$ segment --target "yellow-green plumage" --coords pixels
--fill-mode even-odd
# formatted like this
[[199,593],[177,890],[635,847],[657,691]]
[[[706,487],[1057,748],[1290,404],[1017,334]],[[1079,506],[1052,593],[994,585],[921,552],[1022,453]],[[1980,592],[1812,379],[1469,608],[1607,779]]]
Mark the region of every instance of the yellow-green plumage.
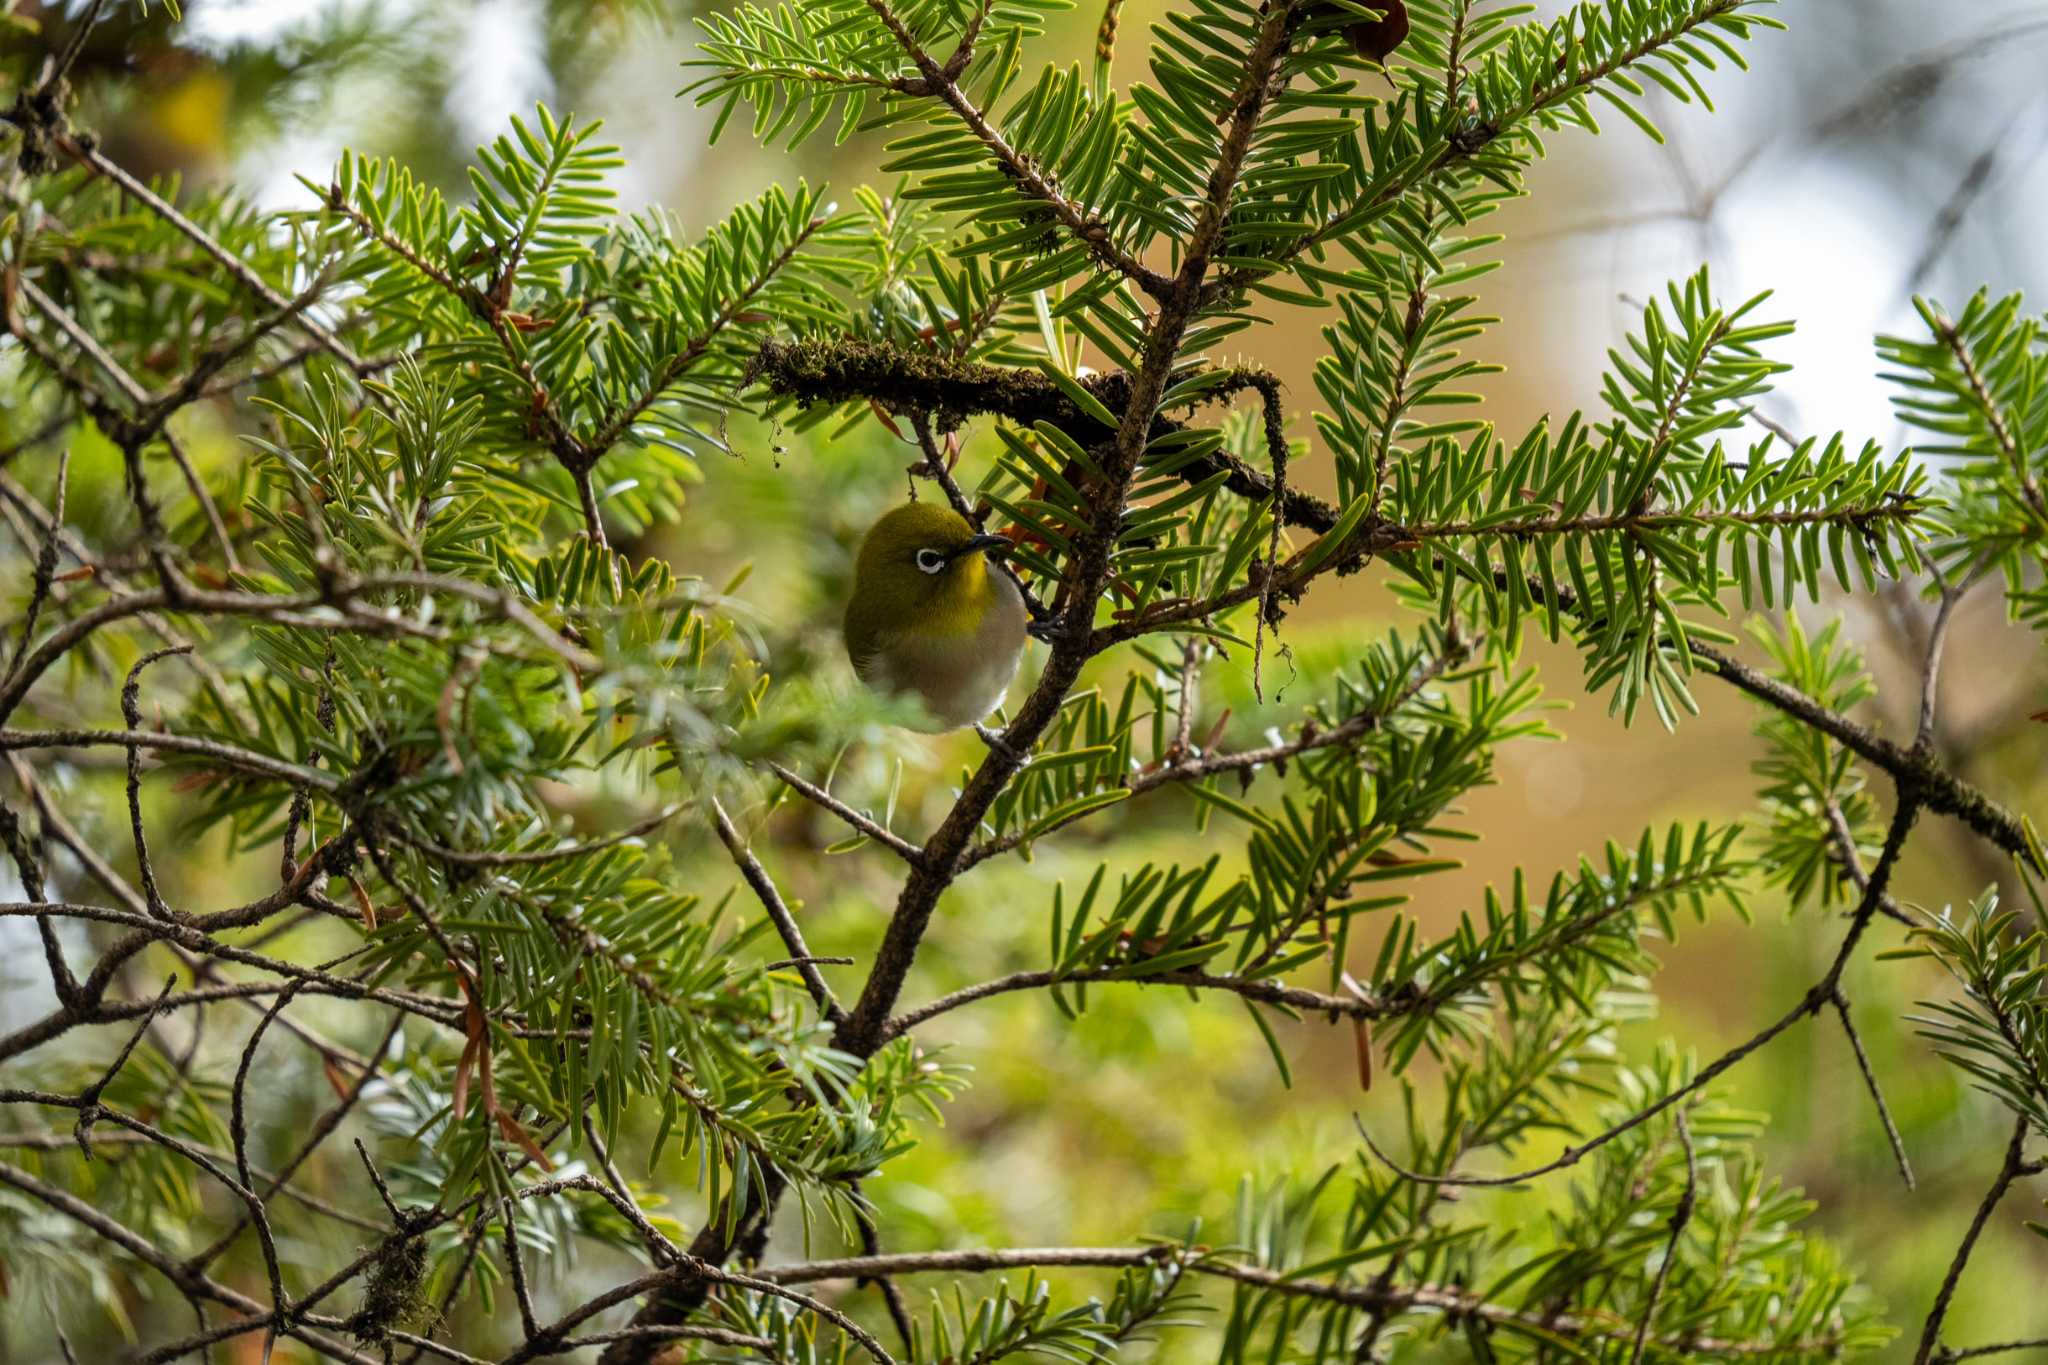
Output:
[[940,729],[958,728],[979,721],[999,704],[1021,660],[1029,617],[1020,591],[1006,574],[990,569],[986,556],[1007,547],[995,537],[978,535],[973,525],[952,509],[934,504],[910,503],[887,512],[870,529],[860,547],[844,627],[849,656],[858,675],[876,690],[918,696]]

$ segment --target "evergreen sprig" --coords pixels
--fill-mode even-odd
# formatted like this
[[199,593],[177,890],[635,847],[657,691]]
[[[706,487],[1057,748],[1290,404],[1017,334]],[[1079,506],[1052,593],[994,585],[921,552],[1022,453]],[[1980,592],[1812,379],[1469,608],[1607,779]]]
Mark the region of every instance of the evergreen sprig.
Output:
[[[57,1003],[0,1040],[0,1244],[35,1249],[16,1292],[156,1334],[166,1286],[197,1318],[143,1358],[168,1361],[255,1333],[340,1361],[379,1351],[804,1362],[1118,1358],[1138,1342],[1227,1361],[1833,1359],[1880,1348],[1892,1328],[1763,1159],[1763,1124],[1714,1098],[1714,1081],[1803,1020],[1834,1010],[1898,1146],[1842,982],[1879,914],[1905,919],[1962,989],[1920,1021],[1931,1042],[2023,1121],[1921,1333],[1928,1360],[1978,1232],[2048,1132],[2036,936],[1990,900],[1921,925],[1888,888],[1922,812],[1954,818],[2031,888],[2039,842],[1939,754],[1935,676],[1956,604],[1996,571],[2018,617],[2041,621],[2042,332],[2014,299],[1922,308],[1927,338],[1880,340],[1921,452],[1751,432],[1787,324],[1716,296],[1704,271],[1674,283],[1609,358],[1598,415],[1549,419],[1510,439],[1483,417],[1486,327],[1467,286],[1500,263],[1483,219],[1525,190],[1546,138],[1615,111],[1650,134],[1648,90],[1709,108],[1707,78],[1775,20],[1750,0],[1614,0],[1547,18],[1484,0],[1411,0],[1405,44],[1375,60],[1354,31],[1389,8],[1340,0],[1190,0],[1153,26],[1142,80],[1024,57],[1047,39],[1051,0],[833,0],[712,15],[685,94],[779,146],[878,135],[889,188],[773,188],[704,231],[615,209],[616,148],[543,107],[479,150],[461,187],[351,151],[288,213],[134,177],[66,118],[68,52],[18,79],[0,245],[5,506],[15,603],[0,703],[12,788],[0,825]],[[1363,1144],[1318,1175],[1246,1183],[1223,1245],[1171,1211],[1132,1210],[1130,1246],[888,1251],[896,1230],[869,1194],[967,1081],[917,1040],[927,1020],[1023,991],[1077,1016],[1104,990],[1165,989],[1197,1008],[1233,994],[1291,1083],[1292,1028],[1347,1023],[1363,1086],[1400,1090],[1406,1167]],[[848,695],[794,624],[645,550],[760,419],[800,432],[864,428],[916,445],[911,477],[1013,544],[1047,649],[1003,731],[949,790],[906,774],[892,704]],[[1531,625],[1579,647],[1588,690],[1673,725],[1709,676],[1761,702],[1763,824],[1630,829],[1596,855],[1486,889],[1454,920],[1413,905],[1479,829],[1467,806],[1509,744],[1554,735],[1522,645]],[[1779,893],[1851,912],[1831,965],[1774,1023],[1706,1064],[1672,1045],[1631,1061],[1620,1027],[1650,1018],[1658,944],[1718,903],[1738,912]],[[1040,897],[1043,961],[904,1006],[987,864],[1044,850],[1081,866]],[[1933,600],[1915,736],[1898,743],[1859,719],[1873,685],[1839,629],[1801,627],[1792,606],[1899,582]],[[244,904],[180,904],[192,882],[164,877],[158,773],[176,783],[185,831],[278,869]],[[1309,593],[1384,562],[1411,624],[1322,644],[1288,617]],[[827,882],[811,858],[846,858],[848,895],[896,884],[856,960],[812,953],[796,889]],[[1311,413],[1297,427],[1278,377],[1226,350],[1298,310],[1323,322]],[[250,1125],[318,1108],[270,1170]],[[1195,830],[1204,853],[1180,859],[1140,843],[1157,827]],[[236,435],[231,456],[195,461],[209,411]],[[315,1058],[308,1080],[263,1084],[265,1057]],[[1761,643],[1766,669],[1728,655],[1733,617]],[[873,1302],[805,1289],[839,1278],[880,1289]],[[953,1277],[916,1311],[901,1281]]]

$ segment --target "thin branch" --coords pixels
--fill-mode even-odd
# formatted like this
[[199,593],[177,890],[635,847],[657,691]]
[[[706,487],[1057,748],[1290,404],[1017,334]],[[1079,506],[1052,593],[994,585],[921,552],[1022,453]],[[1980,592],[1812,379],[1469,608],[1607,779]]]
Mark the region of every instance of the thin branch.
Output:
[[[857,1287],[874,1286],[878,1292],[907,1353],[915,1354],[917,1341],[915,1326],[905,1296],[893,1277],[886,1275],[875,1275],[855,1281]],[[879,1233],[873,1211],[863,1203],[856,1206],[855,1217],[863,1256],[879,1256],[881,1252]],[[859,1181],[852,1181],[849,1188],[857,1200],[861,1197]]]
[[1955,818],[2016,859],[2030,866],[2033,858],[2020,821],[1990,797],[1948,772],[1930,757],[1901,746],[1790,687],[1695,639],[1688,644],[1689,652],[1714,675],[1836,740],[1849,750],[1888,773],[1897,782],[1911,787],[1928,810]]
[[1677,1258],[1678,1246],[1695,1210],[1699,1172],[1697,1154],[1684,1107],[1674,1110],[1674,1127],[1685,1152],[1686,1182],[1680,1198],[1669,1219],[1669,1233],[1664,1253],[1652,1282],[1640,1316],[1630,1353],[1629,1365],[1640,1365],[1659,1304]]
[[[1824,804],[1823,813],[1834,858],[1850,881],[1860,893],[1867,890],[1869,878],[1856,845],[1854,835],[1838,802],[1830,798]],[[1878,899],[1878,911],[1891,919],[1910,928],[1918,923],[1899,906],[1894,898],[1887,893]]]
[[1956,1250],[1925,1321],[1912,1365],[1929,1365],[1939,1343],[1941,1329],[1955,1291],[1977,1241],[1992,1214],[2017,1179],[2039,1173],[2043,1168],[2043,1162],[2026,1160],[2023,1147],[2031,1129],[2026,1116],[2019,1116],[2015,1121],[1999,1172],[1978,1206],[1963,1239]]
[[715,1326],[687,1324],[661,1326],[633,1326],[576,1337],[564,1337],[557,1345],[564,1352],[625,1341],[657,1343],[694,1340],[738,1348],[770,1355],[777,1349],[777,1344],[769,1339]]
[[59,539],[65,514],[71,451],[67,444],[60,452],[49,528],[45,533],[34,569],[29,602],[24,610],[20,637],[2,676],[10,676],[19,668],[33,638],[40,614],[52,591],[59,562]]
[[302,979],[294,979],[284,986],[252,1031],[241,1055],[231,1090],[230,1136],[239,1179],[245,1185],[253,1185],[247,1153],[247,1129],[245,1100],[248,1077],[263,1036],[271,1022],[281,1014],[304,984]]
[[[742,1288],[784,1299],[834,1324],[881,1365],[896,1365],[893,1358],[875,1337],[844,1313],[814,1297],[793,1290],[780,1282],[729,1270],[684,1251],[661,1238],[669,1268],[615,1287],[588,1301],[547,1326],[530,1333],[527,1346],[507,1357],[503,1365],[516,1365],[552,1352],[574,1327],[614,1305],[678,1282],[691,1281]],[[654,1232],[636,1206],[602,1181],[581,1174],[525,1187],[516,1192],[519,1198],[544,1197],[572,1189],[598,1195],[630,1220]]]
[[[186,1270],[141,1235],[68,1192],[48,1184],[9,1163],[0,1163],[0,1184],[10,1186],[52,1208],[162,1274],[171,1284],[188,1297],[215,1301],[244,1314],[255,1315],[263,1312],[261,1304],[200,1274]],[[348,1350],[336,1357],[363,1365],[377,1365],[372,1359]]]
[[1959,582],[1951,584],[1936,573],[1940,588],[1939,604],[1928,630],[1921,668],[1918,709],[1914,744],[1915,752],[1927,753],[1931,750],[1935,738],[1938,685],[1947,640],[1957,608],[1976,581],[1985,561],[1981,561],[1966,571]]
[[[1125,1247],[1054,1247],[943,1251],[855,1257],[762,1267],[757,1276],[784,1284],[857,1279],[882,1274],[967,1274],[1050,1267],[1116,1268],[1179,1264],[1189,1273],[1223,1279],[1284,1296],[1309,1298],[1371,1310],[1436,1312],[1449,1319],[1468,1318],[1536,1329],[1546,1335],[1588,1336],[1616,1342],[1631,1341],[1636,1326],[1618,1317],[1526,1311],[1503,1307],[1461,1287],[1430,1284],[1378,1286],[1306,1277],[1163,1244]],[[1784,1354],[1825,1351],[1836,1343],[1831,1339],[1769,1343],[1753,1348],[1747,1343],[1690,1335],[1683,1338],[1650,1339],[1660,1346],[1700,1354]]]
[[125,1066],[138,1044],[154,1022],[176,984],[177,978],[174,974],[169,976],[142,1022],[135,1028],[117,1056],[94,1082],[79,1094],[75,1103],[77,1115],[74,1137],[79,1149],[89,1159],[93,1156],[89,1132],[94,1122],[107,1113],[99,1103],[100,1097]]
[[921,849],[835,797],[827,790],[805,779],[779,764],[770,761],[767,766],[772,773],[794,791],[826,810],[868,838],[887,848],[912,865],[917,865],[923,856]]
[[[1469,641],[1454,641],[1415,674],[1386,708],[1360,711],[1326,730],[1305,723],[1296,738],[1250,749],[1200,755],[1183,747],[1168,761],[1126,777],[1117,785],[1137,796],[1164,786],[1204,780],[1226,774],[1254,772],[1261,768],[1282,765],[1304,754],[1351,745],[1377,730],[1403,706],[1451,668],[1469,656],[1471,645]],[[1011,850],[1027,841],[1024,832],[1014,831],[976,843],[961,855],[958,870],[963,872],[985,860]],[[1084,812],[1031,831],[1030,839],[1034,841],[1083,819],[1093,812]]]
[[[148,848],[140,799],[140,746],[131,743],[126,749],[126,795],[135,854],[144,897],[150,913],[165,920],[173,917],[157,884]],[[189,652],[190,646],[172,646],[146,653],[130,669],[120,695],[121,712],[129,731],[139,733],[141,724],[139,693],[141,674],[152,664],[166,657]]]
[[84,49],[92,29],[98,22],[106,6],[106,0],[91,0],[85,11],[75,22],[75,26],[60,54],[45,70],[34,94],[39,97],[51,97],[61,91],[70,69]]
[[795,918],[765,870],[746,845],[718,800],[713,796],[709,801],[715,832],[780,934],[822,1017],[836,1024],[845,1013],[817,968]]
[[1073,984],[1119,982],[1140,985],[1161,985],[1231,993],[1252,1001],[1309,1014],[1325,1014],[1331,1018],[1382,1019],[1412,1012],[1408,1002],[1383,1001],[1378,998],[1329,994],[1285,985],[1274,980],[1217,975],[1191,969],[1146,975],[1142,961],[1121,966],[1064,972],[1048,970],[1020,972],[963,988],[892,1018],[886,1027],[885,1036],[891,1040],[942,1014],[997,995]]
[[2037,1351],[2048,1350],[2048,1337],[2016,1340],[1962,1349],[1944,1348],[1933,1358],[1937,1365],[1946,1365],[1950,1363],[2021,1351]]
[[[42,903],[46,898],[40,850],[29,838],[20,821],[5,802],[0,802],[0,843],[4,843],[15,865],[18,878],[31,902]],[[36,918],[38,933],[54,993],[60,1004],[59,1016],[68,1016],[82,1001],[81,987],[66,958],[51,916],[39,914]]]
[[219,765],[253,775],[309,785],[330,793],[341,787],[341,779],[317,770],[202,737],[123,730],[23,730],[0,727],[0,752],[36,749],[109,746],[188,754],[208,759]]
[[1878,1079],[1850,1013],[1850,1002],[1838,985],[1829,998],[1837,1013],[1879,1117],[1904,1185],[1909,1192],[1917,1187],[1902,1137],[1886,1102]]
[[[125,418],[130,422],[138,421],[151,401],[149,392],[87,331],[64,309],[58,305],[28,277],[18,276],[13,280],[14,287],[63,334],[67,340],[98,367],[136,408],[136,413]],[[52,365],[59,378],[86,400],[98,400],[98,390],[60,361]],[[112,423],[117,429],[123,424],[119,421]],[[124,443],[115,435],[116,444]]]
[[527,1284],[523,1258],[518,1240],[515,1200],[508,1199],[502,1202],[503,1222],[502,1242],[509,1274],[524,1333],[529,1341],[540,1335],[530,1291]]

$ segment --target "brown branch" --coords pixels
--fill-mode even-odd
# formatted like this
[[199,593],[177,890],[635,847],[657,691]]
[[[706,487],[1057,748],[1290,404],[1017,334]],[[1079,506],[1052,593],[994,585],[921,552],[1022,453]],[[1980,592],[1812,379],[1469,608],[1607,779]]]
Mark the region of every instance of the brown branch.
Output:
[[708,800],[715,832],[780,935],[821,1015],[827,1021],[836,1023],[844,1017],[844,1011],[818,970],[794,915],[765,870],[741,837],[718,800],[714,797]]
[[[1833,857],[1844,874],[1860,893],[1868,887],[1868,874],[1862,863],[1853,833],[1838,802],[1831,798],[1825,802],[1822,814],[1826,824]],[[1889,918],[1910,928],[1916,926],[1916,921],[1901,908],[1893,897],[1887,893],[1879,898],[1878,910]]]
[[885,847],[914,867],[922,859],[922,849],[898,836],[876,821],[842,802],[825,789],[805,779],[779,764],[771,762],[766,765],[774,775],[793,790],[837,817],[861,834]]
[[1669,1233],[1664,1252],[1643,1307],[1631,1348],[1629,1365],[1640,1365],[1659,1304],[1676,1260],[1679,1243],[1695,1211],[1699,1172],[1697,1155],[1684,1108],[1674,1111],[1674,1126],[1683,1148],[1686,1167],[1686,1182],[1679,1200],[1669,1219]]
[[966,987],[890,1019],[884,1032],[889,1040],[899,1037],[932,1018],[977,1001],[1012,992],[1098,982],[1122,982],[1140,986],[1159,985],[1228,992],[1250,1000],[1290,1010],[1354,1019],[1380,1019],[1413,1012],[1408,1002],[1328,994],[1286,985],[1271,979],[1216,975],[1191,968],[1146,975],[1142,960],[1118,966],[1064,972],[1052,970],[1020,972]]
[[[883,1274],[969,1274],[1050,1267],[1121,1268],[1180,1263],[1190,1273],[1222,1279],[1284,1296],[1310,1298],[1369,1310],[1437,1312],[1450,1319],[1465,1318],[1532,1328],[1546,1335],[1588,1336],[1618,1342],[1631,1341],[1636,1326],[1618,1317],[1533,1312],[1505,1307],[1460,1287],[1429,1284],[1381,1287],[1305,1277],[1161,1244],[1127,1247],[1075,1247],[962,1250],[855,1257],[761,1267],[759,1278],[788,1284],[860,1278]],[[1714,1354],[1772,1354],[1825,1351],[1835,1344],[1832,1338],[1792,1343],[1746,1343],[1689,1335],[1683,1338],[1652,1338],[1660,1347]]]
[[556,1351],[558,1343],[576,1326],[608,1308],[642,1294],[685,1281],[742,1288],[786,1300],[835,1325],[881,1365],[895,1365],[893,1358],[875,1337],[841,1311],[814,1297],[792,1290],[783,1283],[729,1270],[675,1247],[656,1232],[634,1204],[600,1180],[588,1175],[578,1175],[527,1186],[515,1192],[518,1198],[536,1198],[572,1190],[595,1194],[667,1248],[662,1254],[668,1268],[610,1289],[528,1336],[528,1345],[505,1358],[503,1365],[516,1365]]
[[1871,1096],[1903,1182],[1909,1193],[1917,1187],[1902,1137],[1886,1102],[1878,1078],[1851,1017],[1849,1000],[1838,984],[1829,999],[1837,1013],[1867,1089]]
[[1966,1349],[1944,1348],[1932,1359],[1939,1365],[2015,1352],[2048,1350],[2048,1337],[1994,1343]]
[[2039,1173],[2045,1167],[2043,1162],[2024,1158],[2024,1145],[2030,1131],[2028,1118],[2021,1116],[2016,1119],[1998,1174],[1980,1202],[1963,1239],[1956,1250],[1925,1321],[1912,1365],[1929,1365],[1939,1343],[1942,1326],[1955,1291],[1976,1243],[1993,1212],[2016,1180]]
[[323,772],[206,738],[168,733],[98,730],[23,730],[0,727],[0,751],[108,746],[189,754],[205,758],[221,766],[259,776],[312,786],[329,793],[339,789],[341,780]]
[[1948,772],[1925,753],[1907,749],[1788,686],[1695,639],[1687,645],[1691,655],[1716,676],[1833,739],[1891,776],[1895,782],[1912,788],[1925,808],[1958,820],[2022,863],[2032,866],[2032,854],[2019,820],[1987,795]]
[[1,677],[10,676],[19,668],[32,640],[40,614],[53,589],[59,562],[59,537],[65,513],[71,452],[68,444],[60,452],[49,526],[44,534],[33,572],[30,598],[23,614],[20,637]]
[[[140,772],[141,746],[131,743],[126,746],[126,796],[134,850],[146,908],[157,918],[168,919],[173,917],[158,888],[147,844],[140,795]],[[129,671],[120,694],[122,716],[132,736],[142,737],[139,695],[141,674],[152,664],[168,656],[189,652],[189,646],[173,646],[149,652],[138,659]]]

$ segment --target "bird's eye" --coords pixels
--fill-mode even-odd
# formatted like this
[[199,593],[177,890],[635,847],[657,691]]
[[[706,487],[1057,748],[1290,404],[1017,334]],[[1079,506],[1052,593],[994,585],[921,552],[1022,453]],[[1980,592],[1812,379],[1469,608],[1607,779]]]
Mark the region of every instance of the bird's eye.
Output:
[[915,564],[923,573],[936,575],[946,567],[947,559],[940,551],[928,548],[918,550],[915,556]]

